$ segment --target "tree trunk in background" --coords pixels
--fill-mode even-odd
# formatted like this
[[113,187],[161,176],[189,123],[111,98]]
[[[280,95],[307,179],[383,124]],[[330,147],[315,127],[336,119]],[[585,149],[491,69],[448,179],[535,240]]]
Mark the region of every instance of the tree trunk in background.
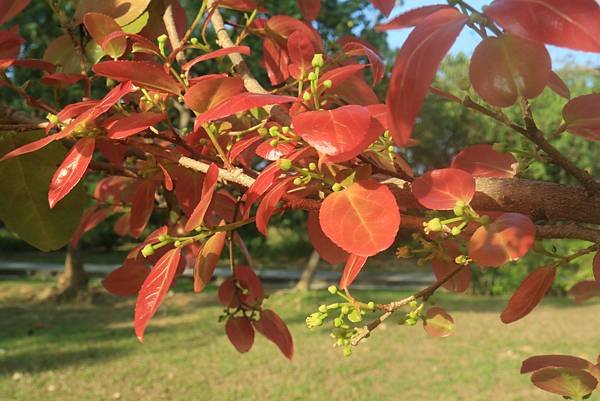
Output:
[[73,300],[79,298],[81,294],[86,293],[89,277],[85,271],[81,260],[79,248],[70,246],[70,244],[67,248],[64,269],[59,277],[56,285],[41,294],[40,298],[44,300],[51,300],[61,302]]
[[296,286],[296,289],[300,291],[307,291],[309,290],[317,270],[320,259],[320,257],[316,250],[313,250],[308,261]]

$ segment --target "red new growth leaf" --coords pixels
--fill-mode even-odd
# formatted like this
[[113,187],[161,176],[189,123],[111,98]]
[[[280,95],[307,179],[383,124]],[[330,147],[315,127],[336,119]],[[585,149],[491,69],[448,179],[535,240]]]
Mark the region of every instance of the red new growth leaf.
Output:
[[547,84],[550,89],[560,96],[566,99],[570,99],[571,95],[570,90],[566,84],[561,78],[560,76],[553,71],[549,75]]
[[136,238],[141,235],[149,220],[154,208],[154,200],[155,194],[158,184],[152,180],[146,179],[138,182],[132,200],[130,223],[130,232],[132,236]]
[[321,153],[328,156],[328,160],[332,162],[340,162],[350,160],[358,155],[377,138],[380,133],[369,130],[372,121],[370,111],[364,107],[355,105],[349,105],[332,110],[312,111],[299,114],[294,117],[292,121],[295,132]]
[[134,113],[120,119],[112,121],[106,128],[107,128],[109,138],[114,139],[123,139],[145,130],[163,121],[166,117],[166,113],[142,112],[138,113]]
[[135,307],[134,326],[136,335],[141,343],[144,339],[144,332],[150,320],[160,306],[168,291],[172,283],[175,276],[181,255],[181,248],[176,248],[170,250],[161,257],[156,263],[148,276],[143,283],[138,295],[137,301]]
[[219,172],[219,168],[215,163],[211,163],[205,175],[202,187],[201,197],[199,202],[190,216],[185,226],[185,231],[191,231],[203,224],[204,218],[212,199],[217,183]]
[[402,146],[406,145],[411,135],[414,124],[426,94],[440,64],[445,55],[468,20],[468,18],[453,8],[439,10],[423,19],[410,34],[398,53],[390,81],[386,102],[391,112],[391,134],[398,145]]
[[577,97],[570,100],[565,106],[563,110],[563,118],[565,121],[569,132],[590,140],[600,141],[600,111],[598,107],[600,103],[600,93],[594,93]]
[[194,265],[194,291],[198,293],[202,291],[210,281],[212,277],[224,247],[227,234],[226,230],[216,233],[205,242],[198,256]]
[[122,36],[111,40],[103,47],[103,42],[107,35],[113,32],[122,30],[121,28],[114,19],[104,14],[90,12],[85,15],[83,19],[84,24],[87,30],[98,45],[102,47],[105,52],[111,57],[115,59],[120,57],[125,52],[127,45],[126,37]]
[[178,95],[181,91],[180,84],[170,75],[166,72],[160,64],[150,61],[106,61],[94,65],[92,69],[96,74],[120,81],[130,81],[139,86],[144,88]]
[[479,227],[473,234],[468,243],[468,254],[475,262],[484,267],[498,267],[509,261],[517,260],[525,255],[533,245],[535,238],[536,228],[529,217],[518,213],[505,213],[500,216],[491,224]]
[[437,210],[452,210],[459,200],[468,205],[473,198],[475,191],[475,181],[472,175],[462,170],[454,168],[449,168],[445,169],[434,170],[425,174],[413,181],[412,186],[412,193],[421,205],[427,208]]
[[253,345],[255,333],[250,319],[243,317],[235,317],[231,316],[227,321],[225,326],[225,330],[228,338],[237,351],[241,353],[244,353],[249,351]]
[[256,213],[256,226],[259,232],[266,236],[268,232],[268,222],[275,211],[277,204],[286,193],[294,177],[287,177],[273,186],[269,192],[265,196],[260,203]]
[[567,368],[547,367],[533,373],[531,380],[534,385],[543,390],[577,400],[581,400],[592,392],[598,384],[598,380],[588,371]]
[[396,0],[370,0],[371,4],[378,9],[384,14],[387,16],[389,16],[395,4]]
[[322,231],[319,220],[319,211],[310,211],[307,220],[307,231],[309,240],[322,259],[333,265],[341,263],[348,259],[349,254],[343,250],[330,240]]
[[246,46],[234,46],[220,49],[201,55],[186,63],[182,67],[182,69],[187,72],[196,64],[200,62],[205,61],[212,59],[226,56],[233,53],[238,53],[244,55],[251,55],[251,49]]
[[17,15],[26,7],[27,7],[31,0],[0,0],[0,24],[3,24],[11,19]]
[[340,279],[339,286],[340,289],[344,290],[348,288],[356,278],[364,266],[368,258],[351,254],[348,258]]
[[291,334],[286,325],[276,313],[270,310],[266,309],[260,312],[260,317],[258,321],[253,321],[252,323],[257,331],[274,343],[287,358],[291,360],[294,352],[294,346]]
[[523,374],[533,372],[548,367],[560,367],[573,369],[586,370],[592,369],[594,365],[585,359],[569,355],[538,355],[529,358],[523,361],[520,372]]
[[556,267],[540,267],[529,274],[516,290],[501,315],[502,322],[507,323],[511,323],[524,317],[534,309],[551,287],[556,275]]
[[296,0],[298,6],[304,19],[309,22],[313,21],[319,14],[321,7],[321,0]]
[[427,312],[423,321],[423,327],[428,335],[436,337],[447,337],[451,335],[454,330],[454,321],[450,314],[447,313],[443,308],[437,307],[432,307]]
[[83,138],[77,141],[55,173],[51,181],[48,196],[48,201],[51,209],[74,188],[84,175],[92,158],[95,145],[95,140],[92,136],[87,138]]
[[312,69],[312,59],[315,53],[314,47],[309,38],[303,31],[294,31],[289,37],[287,43],[287,48],[290,60],[289,71],[291,76],[297,79],[305,78],[310,70]]
[[445,4],[441,4],[439,5],[431,5],[415,8],[401,14],[389,21],[383,24],[381,24],[375,27],[376,31],[384,31],[396,29],[401,29],[415,26],[419,23],[426,17],[442,9],[450,8],[450,6]]
[[292,152],[295,148],[293,144],[284,142],[280,142],[275,146],[271,145],[270,141],[265,141],[259,145],[256,149],[255,153],[259,156],[266,160],[275,161],[283,157]]
[[199,113],[203,113],[208,111],[225,102],[233,96],[240,94],[244,91],[243,81],[239,78],[235,77],[217,76],[210,76],[193,85],[185,94],[184,99],[187,106]]
[[257,306],[261,304],[264,298],[264,290],[261,281],[252,268],[245,266],[237,266],[234,270],[235,279],[237,280],[238,286],[241,290],[239,297],[246,305]]
[[230,98],[226,101],[211,109],[198,115],[194,124],[199,125],[203,123],[224,118],[237,113],[247,111],[253,108],[263,107],[267,105],[271,105],[296,102],[296,97],[265,94],[245,93],[241,93]]
[[75,232],[71,238],[70,246],[76,247],[82,235],[90,231],[107,218],[110,214],[111,210],[106,208],[98,209],[98,205],[93,205],[87,209],[84,213],[82,217],[79,225]]
[[494,150],[492,146],[488,144],[478,144],[466,148],[456,155],[450,167],[463,170],[475,177],[512,178],[517,172],[518,163],[515,157],[510,153],[501,152]]
[[356,182],[346,189],[338,192],[333,193],[326,197],[321,206],[319,214],[320,224],[323,231],[332,241],[346,251],[359,256],[371,256],[388,248],[394,241],[400,225],[400,215],[395,197],[387,187],[372,180],[368,179]]
[[551,62],[550,57],[544,45],[509,34],[505,34],[498,38],[490,37],[483,40],[476,48],[472,57],[469,69],[469,77],[474,89],[486,102],[499,107],[508,107],[515,103],[519,96],[523,96],[527,98],[536,98],[546,86],[551,72]]
[[593,0],[497,0],[485,9],[485,13],[501,26],[511,33],[536,41],[579,50],[596,52],[600,51],[600,6]]
[[589,280],[587,281],[582,281],[577,283],[570,289],[569,294],[575,298],[576,303],[580,303],[592,298],[596,297],[600,297],[600,282],[595,280]]
[[127,258],[122,266],[112,271],[102,282],[103,287],[110,293],[121,296],[132,296],[137,295],[144,282],[151,271],[144,263],[136,261]]
[[458,293],[466,291],[469,287],[471,283],[471,270],[469,266],[462,267],[459,272],[455,274],[449,279],[447,278],[453,271],[459,267],[454,261],[457,256],[461,254],[457,245],[453,242],[447,241],[443,243],[446,258],[442,258],[441,256],[436,257],[431,261],[432,269],[438,282],[445,280],[443,287],[450,291]]
[[342,49],[345,54],[349,56],[367,56],[373,75],[373,86],[379,83],[383,77],[385,72],[385,67],[382,58],[375,48],[374,48],[367,42],[355,37],[346,36],[341,38],[338,42],[342,45]]
[[595,280],[600,283],[600,251],[598,251],[595,255],[593,261],[593,272]]

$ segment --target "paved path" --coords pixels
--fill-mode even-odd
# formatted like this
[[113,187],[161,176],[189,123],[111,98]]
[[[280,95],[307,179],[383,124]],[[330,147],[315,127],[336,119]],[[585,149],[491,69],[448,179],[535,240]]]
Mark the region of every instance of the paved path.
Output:
[[[429,272],[424,271],[406,272],[382,272],[365,271],[357,279],[353,287],[367,289],[374,288],[409,289],[422,287],[433,282],[436,278]],[[0,261],[0,280],[12,277],[43,272],[50,274],[59,273],[64,268],[62,263],[22,262]],[[264,283],[270,286],[290,286],[300,279],[301,271],[297,270],[263,269],[258,269],[257,274],[262,278]],[[341,275],[341,271],[318,271],[315,276],[314,287],[319,288],[338,282]],[[90,275],[102,277],[119,266],[106,264],[85,263],[85,269]],[[230,272],[228,267],[218,267],[214,273],[217,280],[230,276]],[[192,277],[192,269],[186,269],[183,276]]]

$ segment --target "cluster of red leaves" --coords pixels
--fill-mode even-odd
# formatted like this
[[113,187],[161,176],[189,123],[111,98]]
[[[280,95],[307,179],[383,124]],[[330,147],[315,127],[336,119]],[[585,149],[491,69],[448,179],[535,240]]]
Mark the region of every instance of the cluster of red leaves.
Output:
[[[103,283],[110,292],[120,295],[137,295],[134,328],[141,342],[150,319],[160,306],[177,276],[193,264],[194,290],[200,293],[210,281],[226,244],[237,246],[253,266],[242,239],[231,227],[254,220],[259,231],[267,236],[270,218],[283,209],[279,205],[301,204],[306,200],[322,202],[308,215],[307,235],[323,259],[333,264],[346,262],[339,286],[347,290],[369,258],[393,246],[401,224],[401,209],[392,190],[374,177],[373,168],[394,175],[412,176],[412,172],[395,150],[413,144],[412,129],[442,60],[470,19],[457,8],[443,4],[413,9],[378,27],[382,30],[413,27],[395,60],[385,103],[380,102],[372,87],[383,79],[385,69],[381,57],[369,43],[351,36],[340,39],[337,54],[324,55],[323,39],[310,23],[319,15],[321,1],[297,0],[303,21],[284,15],[269,16],[263,8],[246,31],[262,39],[263,61],[274,93],[252,93],[242,77],[218,73],[196,76],[193,71],[210,60],[251,53],[251,48],[241,45],[211,51],[186,43],[168,53],[154,42],[167,31],[163,21],[164,5],[149,6],[149,1],[139,0],[126,10],[96,1],[81,1],[74,16],[109,60],[96,62],[89,72],[82,71],[78,54],[67,34],[50,43],[43,60],[16,60],[23,41],[16,28],[0,32],[0,67],[35,68],[44,71],[43,83],[58,89],[80,82],[89,88],[91,75],[119,82],[101,99],[87,99],[65,106],[50,124],[45,137],[6,154],[2,160],[38,150],[53,141],[70,139],[75,142],[51,181],[47,200],[52,208],[81,181],[96,158],[120,173],[100,180],[93,194],[97,204],[86,211],[72,244],[111,214],[120,214],[114,230],[121,235],[142,236],[156,207],[170,211],[169,223],[150,234]],[[476,93],[491,106],[506,107],[515,103],[519,97],[534,98],[547,86],[566,98],[570,91],[552,70],[545,43],[589,51],[600,51],[600,10],[593,0],[496,0],[485,11],[487,19],[505,29],[501,35],[484,39],[474,51],[469,76]],[[516,158],[482,143],[460,151],[449,168],[426,172],[411,183],[412,194],[422,207],[442,212],[469,205],[476,196],[477,177],[512,178],[516,173]],[[444,254],[433,259],[433,270],[440,281],[461,266],[454,262],[464,246],[470,259],[482,267],[498,267],[523,257],[533,246],[536,229],[529,217],[515,213],[494,214],[476,211],[492,217],[489,223],[473,222],[459,237],[443,236]],[[224,329],[238,352],[249,351],[257,331],[276,344],[285,356],[291,359],[294,348],[288,328],[274,311],[263,308],[264,290],[252,267],[237,266],[219,288],[219,300],[230,312]],[[551,287],[556,268],[543,266],[530,274],[516,291],[500,318],[511,323],[529,313]],[[592,140],[600,140],[598,93],[569,100],[563,111],[567,131]],[[184,136],[169,122],[168,107],[181,101],[196,114],[192,131]],[[259,173],[246,191],[219,184],[220,171],[254,170],[260,164]],[[432,335],[446,335],[453,318],[440,308],[430,308],[424,328]],[[572,291],[579,300],[599,293],[600,257],[595,258],[596,281],[580,283]],[[443,287],[460,293],[470,287],[471,267],[463,266]],[[547,367],[573,369],[569,366],[546,365],[534,373],[536,386],[557,386]],[[27,1],[0,1],[2,23],[22,10]],[[259,6],[253,1],[222,0],[218,6],[251,12]],[[180,166],[182,156],[211,161],[204,173]],[[186,31],[185,15],[177,0],[170,0],[179,34]],[[150,13],[149,23],[135,34],[125,28],[147,9]],[[389,16],[395,1],[371,1],[374,6]],[[200,50],[204,53],[179,65],[176,55]],[[590,368],[577,370],[582,382],[591,387]],[[275,106],[284,119],[258,109]],[[372,83],[364,78],[364,69],[371,68]]]

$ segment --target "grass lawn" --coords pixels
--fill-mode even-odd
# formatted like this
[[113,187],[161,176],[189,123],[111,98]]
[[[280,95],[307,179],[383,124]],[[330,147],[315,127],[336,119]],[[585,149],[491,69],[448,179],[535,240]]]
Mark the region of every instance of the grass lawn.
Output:
[[[327,332],[323,329],[309,331],[304,324],[305,315],[316,308],[327,292],[302,295],[285,294],[272,296],[267,302],[289,323],[296,342],[296,357],[289,363],[271,343],[259,336],[249,354],[239,355],[229,343],[217,318],[221,311],[212,288],[206,294],[196,295],[184,289],[192,285],[188,282],[180,284],[173,295],[168,297],[150,325],[144,346],[138,343],[132,331],[133,301],[101,296],[95,305],[37,305],[25,302],[23,297],[49,284],[43,281],[0,281],[0,401],[81,401],[122,400],[143,401],[214,400],[219,401],[360,400],[529,401],[562,400],[532,387],[528,377],[519,374],[520,363],[526,356],[548,353],[570,353],[593,359],[599,350],[598,323],[600,316],[600,302],[575,307],[571,300],[546,299],[540,307],[524,320],[508,326],[502,324],[498,316],[505,303],[505,299],[442,295],[436,298],[453,316],[457,324],[455,335],[445,339],[429,338],[420,327],[403,327],[392,321],[377,330],[371,339],[359,347],[350,358],[343,358],[340,349],[333,349]],[[385,292],[360,293],[361,299],[388,300],[404,295]]]

